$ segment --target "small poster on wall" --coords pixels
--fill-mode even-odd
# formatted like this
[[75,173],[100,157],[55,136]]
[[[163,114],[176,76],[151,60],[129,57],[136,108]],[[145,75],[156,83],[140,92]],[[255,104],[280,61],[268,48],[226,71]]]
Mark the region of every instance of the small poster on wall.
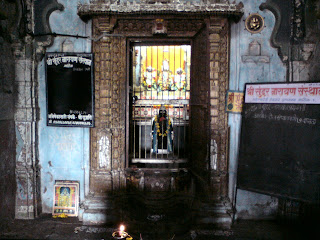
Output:
[[229,90],[231,91],[227,91],[226,102],[226,112],[233,113],[241,113],[242,111],[243,105],[244,93],[239,91],[233,91]]
[[54,193],[53,210],[52,214],[57,215],[64,214],[68,216],[74,216],[74,217],[78,216],[79,198],[79,182],[75,181],[56,181],[54,187]]
[[90,53],[47,53],[45,61],[46,69],[46,84],[47,106],[47,126],[86,127],[94,127],[94,102],[93,79],[93,55]]

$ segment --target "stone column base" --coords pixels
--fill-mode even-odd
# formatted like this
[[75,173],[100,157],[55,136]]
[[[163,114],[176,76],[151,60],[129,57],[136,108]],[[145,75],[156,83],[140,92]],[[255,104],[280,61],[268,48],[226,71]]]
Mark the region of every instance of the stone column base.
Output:
[[116,220],[116,218],[113,213],[113,208],[112,199],[109,197],[104,197],[100,196],[98,197],[91,197],[86,199],[84,203],[84,211],[82,216],[82,220],[84,225],[98,225],[112,223]]
[[229,201],[220,201],[216,202],[201,202],[199,207],[200,208],[195,210],[197,213],[196,221],[196,225],[202,226],[200,227],[204,229],[205,229],[209,226],[208,225],[223,229],[230,229],[232,224],[232,215],[233,217],[232,209],[231,205]]

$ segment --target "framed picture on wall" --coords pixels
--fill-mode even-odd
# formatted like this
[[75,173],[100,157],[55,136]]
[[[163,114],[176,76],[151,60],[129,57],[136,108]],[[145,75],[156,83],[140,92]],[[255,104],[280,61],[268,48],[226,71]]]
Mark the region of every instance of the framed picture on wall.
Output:
[[60,180],[56,181],[54,187],[53,208],[52,214],[57,215],[64,214],[68,216],[76,217],[78,216],[79,200],[79,182],[75,181],[58,181]]

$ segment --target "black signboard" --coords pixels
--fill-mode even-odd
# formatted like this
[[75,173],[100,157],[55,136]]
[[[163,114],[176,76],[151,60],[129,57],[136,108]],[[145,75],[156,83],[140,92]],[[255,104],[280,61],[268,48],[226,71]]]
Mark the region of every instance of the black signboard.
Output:
[[266,194],[294,200],[319,203],[320,197],[320,83],[297,83],[293,84],[246,84],[245,102],[243,107],[241,133],[240,150],[239,155],[237,187],[241,189],[258,192]]
[[90,53],[47,53],[45,61],[46,67],[47,114],[47,125],[50,126],[87,127],[94,127],[94,102],[93,79],[93,55]]

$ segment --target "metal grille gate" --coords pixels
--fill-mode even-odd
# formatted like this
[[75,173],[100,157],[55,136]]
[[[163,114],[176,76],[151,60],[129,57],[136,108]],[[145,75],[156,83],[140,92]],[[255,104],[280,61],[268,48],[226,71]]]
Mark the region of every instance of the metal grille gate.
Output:
[[155,46],[133,46],[131,50],[132,51],[131,76],[132,81],[130,85],[132,90],[132,108],[130,126],[130,153],[131,163],[183,163],[187,161],[188,151],[189,102],[190,96],[190,77],[191,49],[190,45],[160,45]]

